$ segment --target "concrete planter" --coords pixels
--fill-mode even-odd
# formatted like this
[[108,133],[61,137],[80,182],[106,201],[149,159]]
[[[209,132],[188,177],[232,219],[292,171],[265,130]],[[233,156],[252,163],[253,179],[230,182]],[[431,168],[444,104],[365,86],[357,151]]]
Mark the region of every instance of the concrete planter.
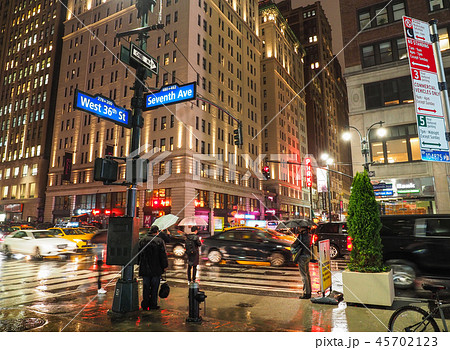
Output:
[[343,271],[342,275],[344,299],[347,302],[362,304],[387,306],[391,306],[393,302],[395,294],[393,279],[393,272],[392,269],[388,272],[374,273],[365,273],[355,272],[347,270]]

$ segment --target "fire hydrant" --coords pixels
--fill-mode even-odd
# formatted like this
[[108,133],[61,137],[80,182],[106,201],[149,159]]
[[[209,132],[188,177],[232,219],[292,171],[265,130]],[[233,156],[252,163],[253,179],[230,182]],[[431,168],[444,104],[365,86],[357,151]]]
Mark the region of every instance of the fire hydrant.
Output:
[[205,302],[206,297],[205,292],[199,290],[199,284],[194,282],[189,285],[189,317],[185,320],[188,322],[200,322],[202,321],[202,317],[200,315],[200,304],[201,302]]

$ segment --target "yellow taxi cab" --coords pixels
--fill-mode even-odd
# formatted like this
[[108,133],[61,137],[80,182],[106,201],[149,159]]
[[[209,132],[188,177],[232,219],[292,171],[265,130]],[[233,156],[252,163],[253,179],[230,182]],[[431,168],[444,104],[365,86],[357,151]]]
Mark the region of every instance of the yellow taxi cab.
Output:
[[66,228],[55,227],[47,229],[54,234],[62,238],[67,239],[76,243],[78,249],[83,249],[92,248],[89,242],[91,238],[92,238],[94,234],[89,234],[84,232],[77,228]]

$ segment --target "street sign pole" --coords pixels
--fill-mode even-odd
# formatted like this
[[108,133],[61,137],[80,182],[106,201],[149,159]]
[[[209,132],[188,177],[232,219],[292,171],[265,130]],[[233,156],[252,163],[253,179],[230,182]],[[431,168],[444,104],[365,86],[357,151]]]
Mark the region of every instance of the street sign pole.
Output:
[[441,97],[443,105],[443,109],[444,115],[446,119],[446,138],[447,142],[450,142],[450,107],[448,93],[448,86],[445,77],[444,67],[441,54],[439,42],[439,38],[437,26],[437,20],[434,19],[429,22],[430,26],[430,30],[431,40],[435,57],[436,58],[439,89],[441,92]]
[[[132,261],[122,268],[121,279],[116,283],[115,294],[112,307],[113,312],[131,312],[139,310],[139,298],[138,294],[137,281],[134,275],[134,262]],[[143,119],[142,114],[144,103],[144,82],[147,76],[147,69],[142,65],[138,65],[136,69],[136,77],[134,85],[134,95],[131,102],[133,113],[131,123],[132,127],[130,155],[136,153],[140,146],[140,135],[143,124]],[[137,190],[137,185],[135,177],[131,174],[127,174],[131,180],[131,184],[127,189],[127,197],[126,216],[136,218]],[[141,27],[148,27],[148,12],[153,10],[154,0],[142,0],[135,3],[138,10],[138,15],[141,19]],[[141,50],[146,51],[148,34],[143,31],[139,33],[139,46]],[[133,160],[139,157],[134,155]]]

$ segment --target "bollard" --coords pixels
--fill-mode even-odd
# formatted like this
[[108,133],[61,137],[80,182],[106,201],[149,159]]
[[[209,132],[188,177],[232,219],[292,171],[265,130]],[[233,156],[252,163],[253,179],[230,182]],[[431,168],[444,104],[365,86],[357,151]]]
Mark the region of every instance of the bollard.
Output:
[[202,317],[200,315],[200,304],[201,302],[205,302],[206,297],[205,292],[199,290],[199,284],[194,282],[189,285],[189,317],[185,320],[188,322],[200,322],[202,321]]

